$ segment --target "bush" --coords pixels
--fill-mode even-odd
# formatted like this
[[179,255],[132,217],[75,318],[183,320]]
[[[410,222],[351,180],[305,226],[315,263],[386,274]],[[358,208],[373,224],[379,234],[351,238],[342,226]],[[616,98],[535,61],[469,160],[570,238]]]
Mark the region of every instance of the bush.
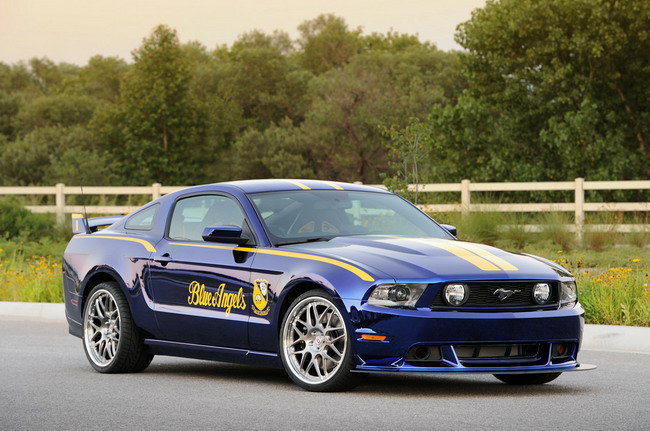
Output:
[[58,233],[53,227],[51,217],[46,215],[34,214],[20,205],[12,202],[0,200],[0,238],[7,239],[13,239],[38,240],[44,238],[49,238]]

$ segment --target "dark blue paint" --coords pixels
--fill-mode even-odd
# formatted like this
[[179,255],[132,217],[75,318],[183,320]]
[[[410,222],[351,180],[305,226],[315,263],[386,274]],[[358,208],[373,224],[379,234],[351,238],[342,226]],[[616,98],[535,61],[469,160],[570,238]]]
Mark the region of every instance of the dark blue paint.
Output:
[[[415,345],[439,345],[448,360],[453,354],[452,344],[473,343],[550,343],[562,341],[580,344],[584,310],[579,305],[569,310],[467,311],[433,311],[428,309],[434,294],[447,282],[534,280],[557,282],[570,279],[564,269],[544,259],[487,248],[492,253],[517,266],[519,271],[482,271],[472,264],[449,253],[408,239],[377,236],[342,237],[323,242],[273,247],[247,194],[300,189],[289,181],[271,180],[253,180],[198,186],[172,193],[154,201],[159,207],[151,230],[141,231],[123,228],[129,216],[120,218],[108,229],[89,235],[74,236],[64,254],[64,292],[70,332],[79,337],[85,299],[97,280],[113,279],[121,286],[135,320],[154,353],[278,366],[278,335],[282,317],[280,311],[295,294],[306,289],[319,288],[329,292],[345,316],[360,371],[447,372],[537,372],[564,371],[577,368],[577,349],[570,361],[560,364],[548,363],[525,366],[464,367],[447,360],[446,366],[417,367],[403,361],[406,354]],[[371,275],[376,281],[364,281],[348,270],[323,262],[266,254],[197,247],[191,245],[235,246],[223,243],[170,241],[164,237],[171,209],[179,198],[203,193],[224,194],[238,201],[247,216],[259,250],[275,250],[300,253],[334,259],[354,266]],[[369,306],[366,301],[372,288],[379,283],[414,282],[431,284],[413,311]],[[193,281],[201,283],[212,293],[223,282],[227,293],[243,292],[246,309],[232,309],[227,318],[222,310],[209,306],[188,304],[189,284]],[[263,316],[253,310],[252,291],[256,279],[267,280],[269,288],[269,313]],[[317,190],[332,190],[331,184],[305,179],[302,184]],[[102,238],[98,236],[115,236],[146,241],[157,250],[153,252],[138,242]],[[345,184],[345,189],[378,193],[388,192],[360,185]],[[363,333],[387,335],[386,341],[365,341],[360,338]]]

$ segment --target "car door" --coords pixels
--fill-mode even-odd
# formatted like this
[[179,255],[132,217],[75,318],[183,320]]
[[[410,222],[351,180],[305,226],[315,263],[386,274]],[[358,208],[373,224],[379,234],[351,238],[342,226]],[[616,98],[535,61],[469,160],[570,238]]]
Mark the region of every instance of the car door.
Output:
[[165,237],[156,245],[157,250],[150,262],[150,277],[156,318],[160,329],[160,337],[165,340],[196,344],[240,348],[246,348],[248,344],[247,328],[251,303],[250,270],[253,254],[234,251],[235,244],[207,242],[202,239],[203,228],[210,226],[237,226],[247,230],[246,216],[238,202],[230,196],[217,194],[202,194],[182,197],[176,201],[171,211]]

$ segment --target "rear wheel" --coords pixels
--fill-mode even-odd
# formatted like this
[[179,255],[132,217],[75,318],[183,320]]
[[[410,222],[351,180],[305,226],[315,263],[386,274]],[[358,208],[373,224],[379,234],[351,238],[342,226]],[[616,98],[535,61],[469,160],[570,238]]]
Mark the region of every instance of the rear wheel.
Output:
[[153,358],[152,354],[148,353],[135,325],[127,302],[122,292],[117,284],[113,282],[105,282],[94,287],[89,294],[89,298],[84,307],[83,322],[83,343],[86,356],[93,368],[102,373],[121,373],[142,371],[149,365]]
[[312,391],[339,391],[348,390],[358,385],[365,375],[351,372],[355,367],[350,340],[342,314],[327,293],[317,290],[312,290],[303,294],[293,301],[284,317],[280,333],[280,352],[285,370],[294,382],[303,388]]
[[552,381],[559,377],[563,373],[540,373],[538,374],[494,374],[494,378],[495,377],[505,383],[513,385],[539,385],[547,383]]

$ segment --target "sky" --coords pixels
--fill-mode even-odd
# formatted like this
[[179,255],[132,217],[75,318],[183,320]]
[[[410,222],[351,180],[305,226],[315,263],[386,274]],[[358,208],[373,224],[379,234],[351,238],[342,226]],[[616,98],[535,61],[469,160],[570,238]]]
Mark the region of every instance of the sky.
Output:
[[299,23],[324,13],[331,13],[343,17],[351,28],[362,27],[365,33],[394,31],[411,34],[418,34],[421,40],[433,42],[442,50],[461,49],[453,40],[457,24],[470,19],[472,10],[486,4],[484,0],[225,0],[0,0],[0,62],[13,63],[35,57],[46,57],[57,62],[66,62],[83,65],[94,55],[115,56],[131,61],[131,51],[137,48],[156,25],[165,24],[177,30],[181,42],[198,41],[210,49],[223,44],[230,45],[241,34],[255,29],[270,32],[277,29],[286,31],[295,39]]

